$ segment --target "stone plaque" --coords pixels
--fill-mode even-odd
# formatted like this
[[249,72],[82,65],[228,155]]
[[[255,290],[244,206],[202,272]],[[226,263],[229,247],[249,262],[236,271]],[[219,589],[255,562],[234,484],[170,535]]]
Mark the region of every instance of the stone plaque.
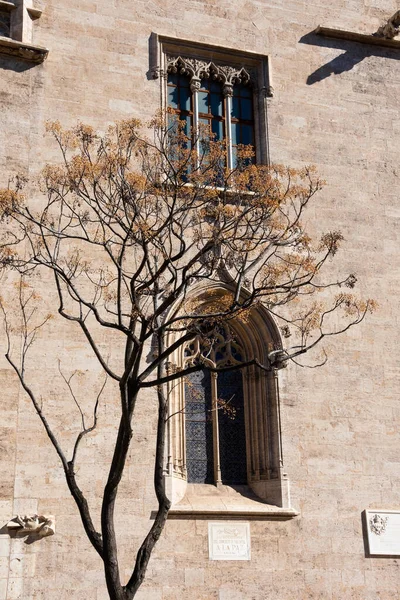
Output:
[[384,510],[365,510],[365,515],[369,552],[372,555],[400,556],[400,511]]
[[209,560],[250,560],[250,524],[242,522],[211,522],[208,524],[209,556]]

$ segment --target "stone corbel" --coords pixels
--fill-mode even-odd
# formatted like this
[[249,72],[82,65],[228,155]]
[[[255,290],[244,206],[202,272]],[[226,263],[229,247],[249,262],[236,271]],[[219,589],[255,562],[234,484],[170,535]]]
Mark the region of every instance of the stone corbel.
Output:
[[10,532],[14,531],[14,532],[27,535],[32,533],[42,537],[46,537],[55,534],[55,517],[52,515],[39,515],[35,514],[33,515],[28,515],[22,516],[18,515],[7,523],[7,527]]

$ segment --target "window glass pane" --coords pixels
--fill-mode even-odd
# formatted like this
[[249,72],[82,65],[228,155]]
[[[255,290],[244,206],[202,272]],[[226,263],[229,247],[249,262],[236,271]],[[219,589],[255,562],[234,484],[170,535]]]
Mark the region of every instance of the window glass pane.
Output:
[[178,75],[175,73],[169,73],[168,76],[168,84],[173,83],[171,84],[177,85],[178,81]]
[[213,119],[212,122],[212,133],[215,134],[214,141],[219,141],[223,139],[223,122],[215,119]]
[[211,379],[209,371],[199,371],[188,376],[185,386],[185,421],[186,443],[186,457],[187,477],[189,483],[214,483],[213,470],[213,450],[212,427],[211,398]]
[[1,7],[0,9],[0,36],[6,37],[10,37],[10,12],[5,10],[1,10]]
[[250,86],[246,86],[242,85],[237,87],[241,88],[240,89],[240,95],[243,97],[252,98],[252,89]]
[[179,75],[178,77],[179,85],[182,87],[190,87],[190,78],[187,76],[183,75]]
[[221,83],[211,80],[210,85],[209,83],[209,88],[211,92],[216,92],[220,94],[222,94],[222,87]]
[[221,94],[217,94],[213,93],[210,95],[211,113],[215,116],[221,116],[222,118],[223,112],[223,98]]
[[253,144],[253,129],[251,126],[247,125],[242,125],[241,128],[241,138],[240,143],[245,144]]
[[231,116],[235,118],[240,118],[240,102],[239,98],[234,96],[232,99],[232,107]]
[[199,91],[198,94],[198,99],[199,113],[207,113],[210,111],[208,110],[209,104],[209,96],[208,92]]
[[180,109],[183,110],[190,111],[191,107],[191,95],[190,88],[186,87],[181,87],[179,97],[180,95]]
[[252,112],[253,114],[252,107],[252,99],[242,98],[241,101],[241,118],[245,120],[252,120]]
[[220,401],[218,413],[219,429],[220,455],[220,459],[222,482],[225,484],[247,484],[246,439],[244,412],[243,389],[242,372],[238,370],[219,373],[217,382],[218,394],[218,398],[223,401],[227,402],[226,409]]
[[232,123],[231,128],[231,132],[232,144],[235,145],[239,143],[241,143],[240,134],[240,124],[238,123]]
[[172,107],[173,108],[178,108],[178,89],[179,88],[175,87],[168,86],[168,106]]

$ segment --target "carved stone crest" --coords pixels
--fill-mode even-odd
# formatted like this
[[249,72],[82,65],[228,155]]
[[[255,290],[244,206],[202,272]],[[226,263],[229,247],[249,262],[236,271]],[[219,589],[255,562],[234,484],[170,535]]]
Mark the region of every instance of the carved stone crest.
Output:
[[376,535],[381,535],[385,532],[388,520],[388,517],[383,517],[378,514],[374,514],[370,519],[369,522],[370,530]]

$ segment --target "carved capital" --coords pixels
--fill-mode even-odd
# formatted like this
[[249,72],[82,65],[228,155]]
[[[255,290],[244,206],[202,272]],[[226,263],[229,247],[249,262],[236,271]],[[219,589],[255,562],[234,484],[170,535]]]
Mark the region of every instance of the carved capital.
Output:
[[201,88],[201,81],[200,79],[196,77],[192,77],[190,84],[190,88],[192,92],[193,93]]
[[227,96],[232,97],[233,95],[233,85],[228,83],[229,84],[225,83],[223,86],[223,94],[226,98]]

